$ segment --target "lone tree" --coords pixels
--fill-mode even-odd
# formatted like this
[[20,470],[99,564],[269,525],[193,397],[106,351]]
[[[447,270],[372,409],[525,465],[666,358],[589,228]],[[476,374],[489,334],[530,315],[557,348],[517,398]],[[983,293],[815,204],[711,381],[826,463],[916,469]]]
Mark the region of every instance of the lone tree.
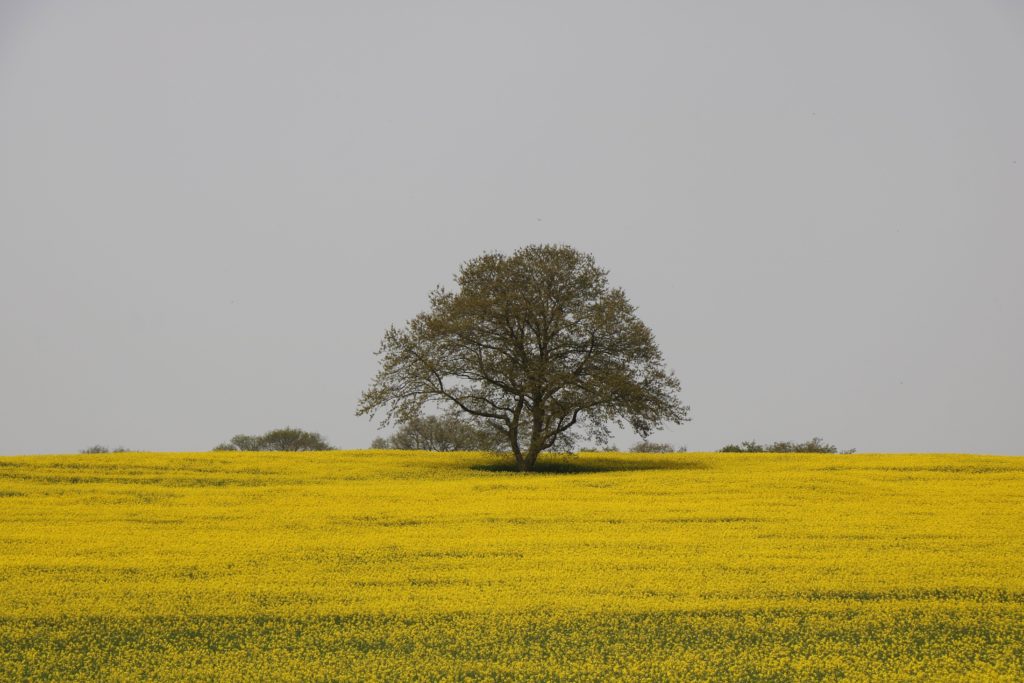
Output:
[[683,423],[689,409],[678,400],[679,381],[667,368],[650,329],[641,322],[621,289],[609,287],[606,271],[597,267],[592,256],[566,246],[534,245],[517,250],[510,256],[491,252],[464,263],[456,276],[457,292],[438,287],[429,295],[430,309],[416,316],[402,328],[390,327],[380,345],[380,370],[359,401],[357,416],[385,410],[383,424],[406,423],[420,416],[428,402],[456,409],[482,428],[501,434],[512,451],[519,471],[532,471],[542,450],[571,447],[579,430],[604,443],[610,434],[609,424],[628,425],[644,438],[665,422]]

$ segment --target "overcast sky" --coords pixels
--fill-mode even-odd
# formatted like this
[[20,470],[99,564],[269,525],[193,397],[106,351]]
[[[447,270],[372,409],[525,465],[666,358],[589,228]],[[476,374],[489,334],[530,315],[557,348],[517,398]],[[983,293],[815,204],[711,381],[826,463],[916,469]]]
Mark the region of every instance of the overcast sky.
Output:
[[509,251],[529,243],[565,243],[592,253],[634,303],[681,380],[693,421],[653,437],[695,450],[714,450],[731,441],[824,438],[841,449],[1024,454],[1024,4],[1013,0],[661,2],[337,2],[0,0],[0,453],[73,452],[94,444],[156,450],[205,450],[234,435],[290,425],[321,432],[340,448],[365,448],[378,430],[353,409],[376,370],[375,351],[385,328],[423,310],[431,287],[450,283],[458,264],[487,250]]

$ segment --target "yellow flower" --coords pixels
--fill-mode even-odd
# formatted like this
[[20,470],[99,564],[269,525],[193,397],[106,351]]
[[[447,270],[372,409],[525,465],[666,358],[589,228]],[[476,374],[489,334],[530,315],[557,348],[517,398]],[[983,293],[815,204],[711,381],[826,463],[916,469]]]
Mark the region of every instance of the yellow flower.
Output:
[[587,454],[551,457],[565,473],[523,475],[502,470],[491,455],[358,451],[317,453],[170,453],[4,458],[0,467],[0,680],[492,680],[982,680],[1024,680],[1024,459],[961,455]]

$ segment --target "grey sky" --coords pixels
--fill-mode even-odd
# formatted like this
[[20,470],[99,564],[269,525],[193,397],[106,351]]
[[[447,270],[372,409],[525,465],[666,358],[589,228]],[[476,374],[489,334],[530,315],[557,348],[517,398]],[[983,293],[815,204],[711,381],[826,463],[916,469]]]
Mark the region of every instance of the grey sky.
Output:
[[96,443],[162,450],[205,450],[232,435],[291,425],[319,431],[340,447],[366,447],[377,429],[352,411],[377,367],[374,352],[385,328],[423,310],[430,287],[449,282],[459,263],[483,252],[553,241],[591,252],[636,304],[682,382],[694,421],[655,436],[699,451],[746,439],[804,439],[815,435],[857,450],[1024,453],[1024,4],[1015,1],[801,2],[74,2],[0,0],[0,453],[70,452]]

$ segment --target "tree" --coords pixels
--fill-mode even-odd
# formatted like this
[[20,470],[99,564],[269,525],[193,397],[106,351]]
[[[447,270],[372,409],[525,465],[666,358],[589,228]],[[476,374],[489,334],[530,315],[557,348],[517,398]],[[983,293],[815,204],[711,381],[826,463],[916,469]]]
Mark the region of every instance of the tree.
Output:
[[319,433],[303,431],[295,428],[288,427],[269,431],[259,436],[239,434],[234,437],[228,442],[220,444],[212,450],[216,451],[310,451],[333,450],[332,446]]
[[397,430],[388,438],[375,439],[372,448],[400,450],[458,451],[495,451],[500,449],[504,442],[501,434],[491,430],[484,429],[470,421],[462,418],[456,413],[450,412],[439,416],[435,415],[419,416],[399,425]]
[[622,289],[609,287],[606,271],[596,266],[593,257],[567,246],[538,245],[521,248],[509,256],[492,252],[463,263],[456,277],[457,291],[437,287],[429,296],[430,308],[402,326],[388,328],[379,350],[380,370],[359,401],[357,415],[372,415],[384,410],[383,424],[408,422],[421,415],[427,403],[457,410],[481,428],[500,433],[512,451],[519,471],[532,471],[541,451],[572,446],[580,430],[605,443],[610,433],[609,424],[628,425],[644,438],[667,421],[678,424],[687,420],[688,408],[678,400],[679,380],[668,370],[650,329],[640,321]]

